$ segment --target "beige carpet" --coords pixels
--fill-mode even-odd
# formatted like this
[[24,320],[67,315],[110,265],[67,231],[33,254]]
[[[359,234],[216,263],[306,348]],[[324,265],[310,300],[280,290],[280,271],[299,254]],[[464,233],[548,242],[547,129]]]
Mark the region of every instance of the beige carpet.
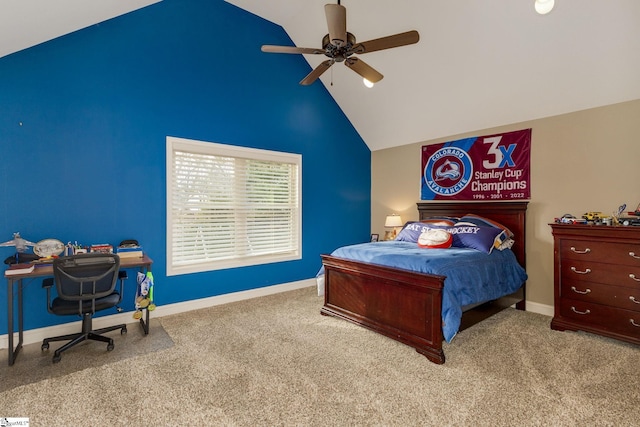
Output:
[[[459,334],[445,349],[446,365],[434,365],[411,348],[344,321],[319,315],[322,302],[313,287],[281,294],[151,320],[167,333],[174,344],[142,354],[35,381],[24,378],[24,386],[12,378],[13,386],[0,393],[0,417],[29,417],[32,426],[67,425],[131,425],[152,426],[259,425],[306,425],[537,426],[637,426],[640,422],[640,348],[589,334],[551,331],[548,317],[509,309]],[[12,369],[34,357],[25,352],[12,368],[2,368],[2,381],[20,371]],[[60,364],[75,365],[82,352],[66,353]],[[34,371],[56,369],[52,366],[37,365]],[[117,336],[115,353],[124,345]],[[154,340],[154,332],[144,339]]]
[[[52,357],[56,349],[62,346],[66,342],[51,342],[49,351],[42,351],[40,343],[27,345],[20,352],[13,366],[7,366],[7,349],[2,349],[0,353],[0,392],[8,391],[18,386],[67,375],[74,372],[111,363],[165,349],[175,345],[158,321],[150,322],[149,331],[151,339],[145,335],[139,323],[132,319],[133,324],[127,324],[127,334],[121,335],[119,330],[105,334],[114,339],[115,349],[109,352],[105,351],[107,344],[93,341],[81,343],[63,353],[61,363],[52,364]],[[0,409],[0,417],[5,416]]]

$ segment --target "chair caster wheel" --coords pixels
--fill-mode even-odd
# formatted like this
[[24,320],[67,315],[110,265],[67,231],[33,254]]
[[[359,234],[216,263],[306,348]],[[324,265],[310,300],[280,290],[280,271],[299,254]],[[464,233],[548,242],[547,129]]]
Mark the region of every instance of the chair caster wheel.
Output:
[[127,328],[125,327],[124,326],[121,330],[121,335],[127,334]]
[[52,359],[53,363],[59,363],[61,360],[61,355],[54,355]]
[[47,343],[43,343],[41,346],[41,350],[44,351],[49,349],[49,344]]
[[107,351],[112,351],[114,349],[114,345],[113,343],[109,343],[107,346]]

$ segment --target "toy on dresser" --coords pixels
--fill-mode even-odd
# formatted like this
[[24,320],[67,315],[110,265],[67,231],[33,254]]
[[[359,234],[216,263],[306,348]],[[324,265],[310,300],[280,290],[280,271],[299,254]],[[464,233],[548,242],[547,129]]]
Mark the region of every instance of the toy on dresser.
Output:
[[619,215],[618,216],[618,224],[626,226],[640,226],[640,204],[636,207],[635,211],[631,211],[627,212],[625,216],[621,216],[625,209],[626,209],[626,205],[623,204],[618,211]]

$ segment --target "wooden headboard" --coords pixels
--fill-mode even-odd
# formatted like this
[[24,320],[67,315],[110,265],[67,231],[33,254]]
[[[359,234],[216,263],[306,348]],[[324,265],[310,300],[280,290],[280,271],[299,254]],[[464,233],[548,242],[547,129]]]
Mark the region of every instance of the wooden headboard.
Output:
[[429,217],[436,216],[447,216],[460,217],[466,214],[474,214],[482,216],[498,222],[509,228],[514,234],[514,238],[515,242],[512,249],[517,259],[523,268],[526,268],[526,260],[525,243],[526,231],[525,227],[526,219],[527,201],[508,202],[470,202],[435,201],[431,202],[423,202],[417,203],[419,214],[419,219],[423,220]]

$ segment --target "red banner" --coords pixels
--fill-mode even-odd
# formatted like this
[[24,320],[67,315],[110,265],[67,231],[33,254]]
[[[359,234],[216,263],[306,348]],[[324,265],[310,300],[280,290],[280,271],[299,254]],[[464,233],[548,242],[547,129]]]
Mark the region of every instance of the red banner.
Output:
[[530,199],[530,162],[531,128],[518,131],[470,138],[422,147],[422,163],[421,200],[515,200]]

